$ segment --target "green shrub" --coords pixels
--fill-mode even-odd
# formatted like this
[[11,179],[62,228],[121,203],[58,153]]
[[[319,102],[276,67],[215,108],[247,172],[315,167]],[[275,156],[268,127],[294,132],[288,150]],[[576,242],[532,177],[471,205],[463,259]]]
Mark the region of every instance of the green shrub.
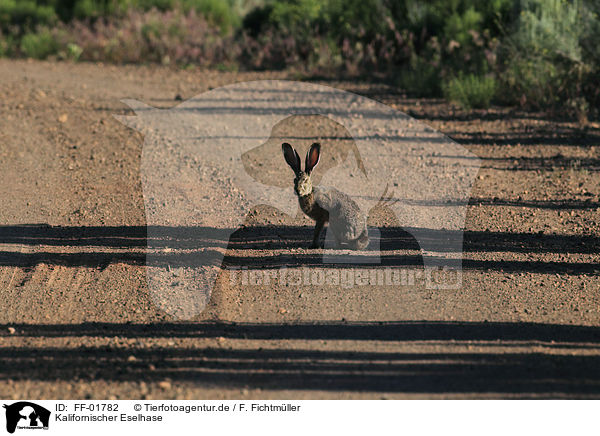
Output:
[[404,67],[398,73],[395,80],[396,84],[411,96],[422,97],[430,97],[439,95],[440,91],[440,70],[431,63],[420,57],[414,56],[410,63],[410,67]]
[[74,43],[68,43],[66,49],[64,57],[66,59],[74,61],[78,61],[81,56],[83,52],[83,49],[78,45]]
[[107,6],[104,2],[100,2],[93,0],[80,0],[75,3],[72,13],[74,17],[78,19],[92,18],[103,16],[108,14]]
[[463,47],[471,44],[473,39],[472,32],[474,31],[478,32],[482,30],[481,25],[483,21],[483,17],[481,13],[475,10],[475,8],[471,6],[463,12],[454,11],[445,21],[443,32],[445,39],[458,43],[458,47]]
[[241,23],[241,17],[235,12],[227,1],[217,0],[194,0],[191,5],[198,12],[205,16],[208,22],[217,26],[221,29],[224,34],[231,30],[239,27]]
[[509,38],[516,48],[533,55],[541,55],[548,58],[561,57],[574,61],[581,61],[581,48],[579,42],[582,30],[582,23],[578,1],[556,0],[522,0],[521,11],[512,34]]
[[[590,67],[585,65],[580,42],[584,29],[579,1],[553,0],[522,0],[520,13],[500,48],[500,54],[504,58],[503,69],[500,74],[503,100],[508,103],[519,103],[538,108],[555,108],[569,101],[579,99]],[[586,107],[580,103],[571,107]]]
[[161,11],[166,11],[181,10],[186,13],[193,10],[204,16],[208,22],[219,27],[224,34],[241,25],[241,18],[233,9],[229,1],[215,0],[129,0],[133,3],[127,6],[130,8],[133,7],[146,11],[155,8]]
[[325,2],[323,9],[324,21],[330,34],[336,38],[342,38],[351,36],[360,38],[364,43],[373,40],[377,35],[381,35],[389,31],[388,21],[391,17],[389,9],[384,4],[383,0],[330,0]]
[[583,26],[580,42],[582,49],[583,62],[591,68],[586,77],[583,79],[584,83],[581,95],[589,102],[590,112],[595,116],[600,116],[600,88],[597,84],[600,73],[600,44],[597,42],[600,41],[600,1],[586,2],[582,8]]
[[39,26],[46,25],[51,25],[56,22],[57,16],[53,7],[49,5],[38,4],[35,0],[0,0],[0,30],[6,33],[14,33],[23,34],[32,31]]
[[463,75],[462,74],[443,84],[443,92],[446,99],[457,103],[462,107],[466,109],[477,108],[488,108],[496,91],[496,82],[494,78],[490,76],[477,76],[473,74]]
[[540,56],[516,56],[511,59],[502,75],[501,85],[504,91],[501,98],[502,102],[509,104],[520,103],[520,104],[538,108],[550,107],[560,102],[559,89],[563,80],[564,72],[553,62]]
[[20,50],[25,56],[38,59],[45,59],[49,56],[58,53],[59,46],[56,40],[52,34],[48,29],[42,29],[35,33],[29,33],[23,36],[20,45]]
[[229,1],[213,0],[0,0],[0,29],[7,29],[10,24],[24,29],[24,33],[31,32],[40,25],[50,25],[55,23],[57,18],[66,23],[74,19],[81,20],[89,19],[93,20],[103,17],[123,17],[129,10],[134,9],[148,11],[155,8],[161,11],[171,11],[179,9],[187,12],[192,9],[201,14],[212,24],[218,25],[225,33],[240,25],[241,19],[233,10]]
[[388,2],[390,14],[397,28],[407,30],[415,36],[412,42],[416,56],[427,57],[427,47],[435,38],[441,47],[441,66],[445,73],[456,73],[460,71],[467,73],[488,73],[486,52],[492,51],[496,40],[502,33],[510,19],[516,0],[491,0],[487,1],[473,0],[433,0],[425,2],[421,0],[403,0],[395,2]]
[[300,30],[309,26],[316,21],[322,18],[323,8],[325,2],[317,0],[283,0],[272,3],[268,19],[270,23],[281,29],[292,31]]

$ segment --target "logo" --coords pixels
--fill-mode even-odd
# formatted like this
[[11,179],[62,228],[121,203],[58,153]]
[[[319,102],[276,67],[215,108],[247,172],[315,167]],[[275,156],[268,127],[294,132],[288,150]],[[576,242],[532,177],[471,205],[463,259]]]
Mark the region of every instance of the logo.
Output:
[[14,433],[16,429],[48,429],[51,412],[43,407],[31,402],[22,401],[8,405],[4,405],[6,416],[6,428],[9,433]]

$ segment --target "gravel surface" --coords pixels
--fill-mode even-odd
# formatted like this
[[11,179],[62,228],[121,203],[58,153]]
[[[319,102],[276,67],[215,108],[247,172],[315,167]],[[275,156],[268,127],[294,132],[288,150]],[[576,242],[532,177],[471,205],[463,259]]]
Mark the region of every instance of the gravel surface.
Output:
[[[429,290],[417,282],[399,286],[295,286],[276,283],[244,286],[232,279],[236,266],[263,271],[285,266],[298,270],[321,268],[322,250],[308,250],[312,235],[311,221],[299,212],[292,217],[271,206],[258,206],[245,213],[242,226],[227,229],[232,235],[214,242],[226,258],[206,310],[191,320],[181,321],[162,310],[148,288],[145,264],[149,233],[142,186],[142,134],[118,121],[113,115],[134,115],[122,99],[136,99],[154,107],[170,108],[205,91],[240,81],[295,78],[286,72],[237,73],[146,67],[0,60],[0,264],[0,390],[6,398],[172,398],[187,399],[254,398],[459,398],[600,397],[600,269],[598,251],[600,228],[600,125],[592,123],[586,126],[540,114],[501,108],[466,113],[441,101],[411,99],[383,85],[347,82],[323,82],[385,103],[457,141],[481,159],[466,215],[462,287],[455,290]],[[299,117],[277,126],[275,139],[241,157],[248,174],[263,183],[282,187],[291,186],[293,176],[278,151],[279,139],[302,131],[295,145],[305,152],[313,138],[331,138],[328,156],[343,159],[355,150],[343,127],[321,118]],[[386,263],[419,274],[424,263],[418,245],[386,205],[369,215],[369,225],[380,230]],[[214,192],[197,194],[219,204],[234,203],[238,194],[227,180],[216,180]],[[186,222],[166,216],[166,232],[194,232],[194,214]],[[236,221],[219,208],[212,217],[202,217],[203,225]],[[332,166],[323,161],[316,179]],[[201,177],[211,179],[211,168],[205,166]]]

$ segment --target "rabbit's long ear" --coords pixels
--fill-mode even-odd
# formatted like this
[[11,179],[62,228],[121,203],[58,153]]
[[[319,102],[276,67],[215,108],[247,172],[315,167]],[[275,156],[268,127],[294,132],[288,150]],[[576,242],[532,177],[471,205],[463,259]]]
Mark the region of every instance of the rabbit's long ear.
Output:
[[305,167],[305,172],[309,174],[316,165],[319,161],[320,155],[320,143],[313,143],[309,151],[306,156]]
[[295,149],[288,143],[283,143],[282,148],[285,159],[289,166],[293,169],[295,173],[301,172],[301,161],[299,156]]

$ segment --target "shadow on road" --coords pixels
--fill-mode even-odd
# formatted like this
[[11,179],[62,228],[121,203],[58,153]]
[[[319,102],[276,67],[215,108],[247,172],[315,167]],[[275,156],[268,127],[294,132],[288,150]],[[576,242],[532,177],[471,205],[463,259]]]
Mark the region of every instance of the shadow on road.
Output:
[[[46,247],[39,251],[0,251],[0,266],[33,267],[40,263],[77,267],[83,266],[102,269],[113,263],[160,266],[197,266],[199,260],[193,251],[202,248],[206,250],[228,249],[224,261],[224,267],[244,266],[249,268],[323,266],[322,250],[288,251],[309,246],[313,228],[301,226],[249,226],[236,230],[201,227],[153,227],[149,229],[144,226],[92,227],[53,227],[45,225],[0,226],[0,244],[7,245]],[[586,235],[562,235],[514,232],[465,231],[463,252],[558,253],[595,254],[600,246],[600,237]],[[464,259],[462,268],[468,270],[570,274],[599,274],[600,265],[592,262],[569,262],[565,261]],[[421,267],[423,263],[418,244],[412,236],[401,227],[385,227],[381,230],[381,266],[396,267]],[[439,237],[439,252],[448,251],[443,239],[451,232],[428,230],[433,239]],[[335,267],[374,267],[367,252],[364,263],[339,264]],[[147,260],[145,247],[156,251]],[[249,252],[237,257],[236,252]],[[64,247],[65,251],[56,251],[60,247]]]
[[[48,338],[53,337],[204,338],[221,337],[230,339],[277,340],[258,349],[248,348],[238,349],[225,346],[213,348],[165,347],[126,349],[107,347],[55,348],[3,347],[0,351],[0,378],[15,380],[85,380],[146,381],[160,380],[187,381],[215,387],[244,387],[281,390],[288,389],[422,393],[477,393],[569,395],[600,394],[600,355],[573,355],[568,349],[600,349],[600,327],[521,323],[404,322],[376,323],[262,324],[193,323],[138,324],[11,325],[19,336]],[[293,348],[282,339],[387,341],[385,351],[351,351]],[[441,347],[455,345],[457,341],[485,341],[490,348],[482,353],[457,351],[433,353],[390,351],[394,341],[409,342],[430,343]],[[566,348],[568,352],[515,352],[515,347],[531,347],[534,343],[547,349]],[[0,326],[0,331],[7,331],[8,326]]]

